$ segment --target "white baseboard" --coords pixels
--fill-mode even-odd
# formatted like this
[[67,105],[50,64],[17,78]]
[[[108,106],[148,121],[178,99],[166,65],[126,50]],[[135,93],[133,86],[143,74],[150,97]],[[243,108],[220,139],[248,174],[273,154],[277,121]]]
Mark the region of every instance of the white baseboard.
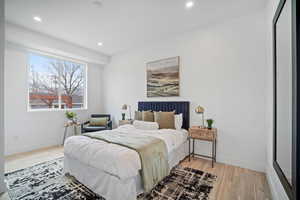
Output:
[[260,172],[265,172],[265,162],[254,162],[244,159],[243,160],[241,159],[234,158],[233,156],[227,155],[221,154],[223,155],[217,155],[217,162],[224,163],[230,165],[237,166],[243,168],[249,169]]
[[289,199],[279,179],[279,178],[276,173],[273,167],[269,164],[268,165],[266,169],[266,174],[269,185],[271,191],[272,197],[273,200],[289,200]]

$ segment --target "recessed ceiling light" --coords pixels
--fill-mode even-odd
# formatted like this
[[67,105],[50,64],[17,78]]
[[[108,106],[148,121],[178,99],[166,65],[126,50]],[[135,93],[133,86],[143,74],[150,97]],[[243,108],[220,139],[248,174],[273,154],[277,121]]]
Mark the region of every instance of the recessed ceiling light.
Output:
[[42,21],[41,17],[37,16],[34,16],[33,19],[38,22],[42,22]]
[[194,2],[192,1],[187,1],[185,5],[187,9],[192,8],[194,6]]
[[103,4],[102,0],[93,0],[92,2],[93,4],[98,6],[101,7],[103,6]]
[[97,44],[98,46],[102,46],[104,44],[102,42],[98,42]]

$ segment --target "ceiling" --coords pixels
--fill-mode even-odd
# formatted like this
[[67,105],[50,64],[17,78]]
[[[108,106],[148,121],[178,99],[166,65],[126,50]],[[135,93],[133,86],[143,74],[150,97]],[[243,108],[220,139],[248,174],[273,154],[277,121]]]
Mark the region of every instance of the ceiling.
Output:
[[[94,0],[6,0],[6,20],[11,23],[19,25],[78,45],[110,55],[114,54],[149,43],[167,38],[186,32],[190,31],[202,26],[206,26],[213,23],[219,23],[226,19],[240,16],[261,9],[265,6],[267,0],[194,0],[194,7],[190,9],[185,8],[186,0],[98,0],[102,5],[93,3],[96,1]],[[33,20],[34,15],[42,18],[42,22],[37,22]],[[98,42],[103,42],[102,46],[97,45]]]

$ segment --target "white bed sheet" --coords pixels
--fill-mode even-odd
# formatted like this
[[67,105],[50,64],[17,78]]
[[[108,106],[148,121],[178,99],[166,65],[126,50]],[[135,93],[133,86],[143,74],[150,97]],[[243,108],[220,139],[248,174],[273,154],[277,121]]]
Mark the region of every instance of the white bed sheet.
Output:
[[[126,179],[138,175],[141,165],[140,158],[137,152],[133,150],[120,145],[108,143],[101,140],[91,138],[83,136],[75,136],[67,139],[64,146],[64,154],[72,158],[79,160],[83,163],[101,170],[118,177],[121,179]],[[155,137],[163,140],[166,144],[168,154],[171,152],[181,144],[187,139],[187,132],[183,130],[162,129],[158,130],[143,130],[137,129],[131,125],[125,125],[116,129],[107,131],[106,130],[107,134],[113,134],[116,132],[128,135],[132,134],[137,135],[142,135]]]
[[[102,196],[107,200],[136,200],[137,195],[144,192],[142,183],[140,175],[125,179],[121,179],[113,175],[103,171],[91,166],[85,164],[78,160],[65,155],[64,160],[64,169],[66,173],[69,173],[74,176],[78,180],[94,192]],[[175,166],[188,155],[188,141],[187,140],[169,154],[169,164],[170,168]]]
[[[82,136],[72,137],[66,140],[65,147],[64,170],[77,178],[81,182],[95,192],[109,200],[123,200],[125,199],[132,200],[136,199],[137,194],[143,192],[140,174],[138,173],[141,168],[140,159],[137,152],[135,151],[119,145],[111,144],[98,140]],[[164,140],[166,144],[168,152],[168,158],[170,167],[174,166],[188,154],[187,134],[187,130],[175,130],[165,129],[153,131],[148,131],[135,129],[132,125],[124,125],[112,131],[127,134],[139,134],[150,135]]]

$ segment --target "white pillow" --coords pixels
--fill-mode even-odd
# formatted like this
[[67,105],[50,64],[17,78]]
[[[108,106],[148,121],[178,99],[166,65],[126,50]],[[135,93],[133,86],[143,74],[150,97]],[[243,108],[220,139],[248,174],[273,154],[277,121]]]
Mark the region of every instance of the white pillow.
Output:
[[157,122],[150,122],[144,121],[134,120],[133,125],[136,129],[147,130],[158,130],[159,128],[159,126]]
[[182,129],[183,121],[183,117],[182,113],[180,114],[175,115],[175,119],[174,117],[175,121],[175,126],[176,130],[181,130]]

